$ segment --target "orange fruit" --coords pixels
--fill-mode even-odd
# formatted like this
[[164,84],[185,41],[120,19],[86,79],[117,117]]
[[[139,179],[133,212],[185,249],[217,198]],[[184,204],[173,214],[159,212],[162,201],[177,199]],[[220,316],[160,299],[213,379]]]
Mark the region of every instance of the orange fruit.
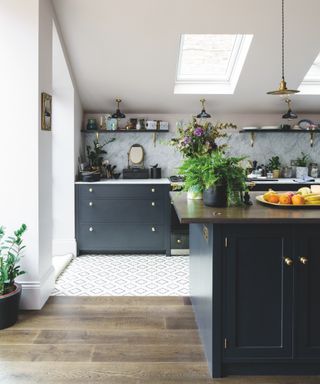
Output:
[[273,194],[269,196],[268,197],[268,202],[273,203],[279,203],[279,196],[277,194]]
[[305,200],[303,196],[299,194],[297,194],[292,196],[292,204],[295,205],[301,205],[305,204]]
[[279,200],[280,204],[292,204],[292,199],[290,194],[282,194],[281,196],[280,194]]

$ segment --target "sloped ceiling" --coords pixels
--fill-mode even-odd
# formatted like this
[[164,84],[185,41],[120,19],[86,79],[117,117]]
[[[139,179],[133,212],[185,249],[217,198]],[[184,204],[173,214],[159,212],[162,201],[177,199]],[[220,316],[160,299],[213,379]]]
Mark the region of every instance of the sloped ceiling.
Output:
[[[255,113],[282,112],[286,106],[278,97],[266,95],[266,91],[277,89],[281,75],[281,25],[281,0],[61,0],[53,0],[54,5],[79,89],[84,109],[88,111],[113,111],[115,107],[114,98],[119,95],[123,100],[122,109],[128,113],[192,113],[198,111],[200,95],[173,95],[180,38],[181,33],[246,33],[255,35],[234,95],[206,95],[208,110],[213,111],[240,113]],[[320,50],[320,0],[286,0],[286,77],[289,87],[297,88]],[[320,96],[297,95],[293,97],[293,107],[298,112],[320,112]]]

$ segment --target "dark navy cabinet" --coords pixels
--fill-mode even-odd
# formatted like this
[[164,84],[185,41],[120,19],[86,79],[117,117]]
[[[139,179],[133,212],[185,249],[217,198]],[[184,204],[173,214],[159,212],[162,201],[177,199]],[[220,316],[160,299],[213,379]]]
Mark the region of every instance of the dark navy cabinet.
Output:
[[319,225],[299,224],[240,224],[190,224],[190,282],[191,298],[210,371],[214,378],[234,374],[241,375],[280,374],[292,375],[297,374],[320,374],[320,270]]
[[168,256],[170,252],[170,217],[169,184],[131,184],[127,183],[115,184],[99,183],[93,184],[76,184],[76,234],[79,253],[108,252],[118,253],[127,252],[131,253],[135,252],[144,253],[151,252],[155,253],[165,252]]

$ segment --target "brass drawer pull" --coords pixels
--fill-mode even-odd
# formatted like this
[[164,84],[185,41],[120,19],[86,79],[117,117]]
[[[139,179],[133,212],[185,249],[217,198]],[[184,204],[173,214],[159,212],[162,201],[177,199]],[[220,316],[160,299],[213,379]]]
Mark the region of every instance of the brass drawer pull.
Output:
[[177,243],[180,244],[181,244],[182,241],[179,239],[177,239]]
[[93,192],[93,188],[89,188],[89,192],[92,193]]
[[306,265],[308,262],[308,258],[304,257],[300,257],[299,260],[301,263],[301,264]]
[[151,188],[151,192],[154,193],[155,192],[155,188]]
[[93,232],[94,228],[93,230],[93,227],[89,227],[89,231],[92,232]]
[[285,262],[287,266],[292,266],[293,264],[293,260],[291,258],[287,257],[285,257],[284,259],[284,263]]
[[90,201],[89,204],[90,208],[91,207],[93,206],[93,202]]
[[156,228],[154,227],[151,228],[153,233],[154,232],[156,231]]
[[154,207],[156,205],[155,202],[153,202],[150,204]]

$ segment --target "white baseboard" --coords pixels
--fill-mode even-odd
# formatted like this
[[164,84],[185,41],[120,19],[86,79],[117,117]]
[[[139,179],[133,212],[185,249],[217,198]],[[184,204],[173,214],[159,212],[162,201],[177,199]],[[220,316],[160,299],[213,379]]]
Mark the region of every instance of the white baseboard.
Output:
[[44,305],[53,291],[55,282],[54,279],[54,269],[51,265],[47,272],[42,277],[40,281],[18,281],[22,286],[22,294],[20,308],[30,310],[40,310]]
[[58,256],[67,254],[72,253],[75,257],[77,254],[77,246],[76,239],[72,238],[74,239],[53,239],[52,245],[53,253],[54,256]]

